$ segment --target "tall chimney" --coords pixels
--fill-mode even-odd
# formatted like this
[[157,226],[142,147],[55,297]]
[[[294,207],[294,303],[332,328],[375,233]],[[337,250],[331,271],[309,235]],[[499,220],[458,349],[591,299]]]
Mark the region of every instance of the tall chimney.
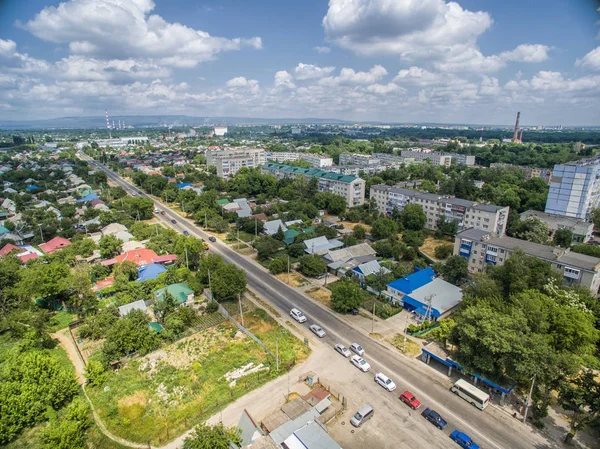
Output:
[[514,130],[513,141],[518,141],[518,137],[519,137],[518,133],[519,129],[520,113],[520,110],[517,114],[517,116]]
[[523,135],[523,130],[521,130],[519,140],[520,143],[522,143]]

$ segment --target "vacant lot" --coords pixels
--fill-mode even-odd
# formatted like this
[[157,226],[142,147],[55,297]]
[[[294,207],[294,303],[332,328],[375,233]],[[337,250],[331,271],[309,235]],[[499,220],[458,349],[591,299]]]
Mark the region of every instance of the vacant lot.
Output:
[[260,308],[243,314],[245,325],[252,332],[274,353],[278,341],[280,372],[276,372],[274,360],[259,345],[228,321],[164,347],[147,356],[129,361],[101,387],[88,389],[91,398],[110,431],[129,440],[145,444],[162,445],[214,414],[231,402],[255,388],[284,373],[296,363],[303,362],[310,350]]
[[371,226],[363,223],[362,222],[356,223],[351,222],[347,221],[339,221],[338,224],[342,225],[346,228],[351,229],[353,230],[355,226],[359,225],[364,228],[365,228],[367,233],[371,233]]
[[396,334],[394,337],[389,339],[388,342],[390,343],[407,356],[410,357],[415,357],[421,353],[421,345],[413,340],[407,336],[406,343],[406,350],[404,350],[404,334]]
[[331,293],[323,288],[317,287],[306,290],[306,292],[310,297],[314,299],[318,302],[331,308]]
[[435,249],[440,246],[446,245],[453,244],[453,242],[443,239],[439,239],[432,237],[427,237],[424,242],[424,244],[418,249],[422,252],[429,257],[436,260],[435,255]]
[[301,276],[295,273],[290,273],[289,278],[287,273],[281,273],[276,276],[277,278],[287,284],[293,287],[302,287],[308,284],[307,280]]

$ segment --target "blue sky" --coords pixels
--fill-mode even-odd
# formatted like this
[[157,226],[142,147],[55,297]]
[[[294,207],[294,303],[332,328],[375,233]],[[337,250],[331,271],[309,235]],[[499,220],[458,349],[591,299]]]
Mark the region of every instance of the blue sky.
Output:
[[307,118],[311,117],[394,122],[417,122],[511,124],[517,110],[521,110],[523,124],[600,125],[600,48],[597,5],[595,1],[533,0],[462,0],[453,3],[442,0],[332,0],[328,1],[234,0],[207,1],[159,0],[111,0],[25,1],[9,0],[0,3],[0,120],[49,118],[72,115],[102,115],[106,107],[115,115],[138,114]]

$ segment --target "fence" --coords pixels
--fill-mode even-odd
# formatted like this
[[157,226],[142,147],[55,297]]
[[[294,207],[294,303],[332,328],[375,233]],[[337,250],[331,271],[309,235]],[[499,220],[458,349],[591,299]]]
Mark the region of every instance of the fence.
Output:
[[72,331],[84,322],[83,318],[79,320],[69,323],[68,328],[69,326],[69,333],[73,342],[73,343],[77,350],[82,361],[83,361],[84,365],[87,365],[87,360],[83,355],[75,337]]

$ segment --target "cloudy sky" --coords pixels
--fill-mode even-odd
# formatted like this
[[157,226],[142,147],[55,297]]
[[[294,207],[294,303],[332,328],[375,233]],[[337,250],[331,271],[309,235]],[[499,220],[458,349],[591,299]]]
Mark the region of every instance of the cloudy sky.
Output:
[[600,125],[600,47],[597,5],[593,0],[461,0],[454,2],[439,0],[101,0],[0,0],[0,121],[82,115],[103,115],[106,108],[114,115],[134,114],[300,118],[310,117],[401,122],[512,124],[517,110],[522,111],[522,124]]

